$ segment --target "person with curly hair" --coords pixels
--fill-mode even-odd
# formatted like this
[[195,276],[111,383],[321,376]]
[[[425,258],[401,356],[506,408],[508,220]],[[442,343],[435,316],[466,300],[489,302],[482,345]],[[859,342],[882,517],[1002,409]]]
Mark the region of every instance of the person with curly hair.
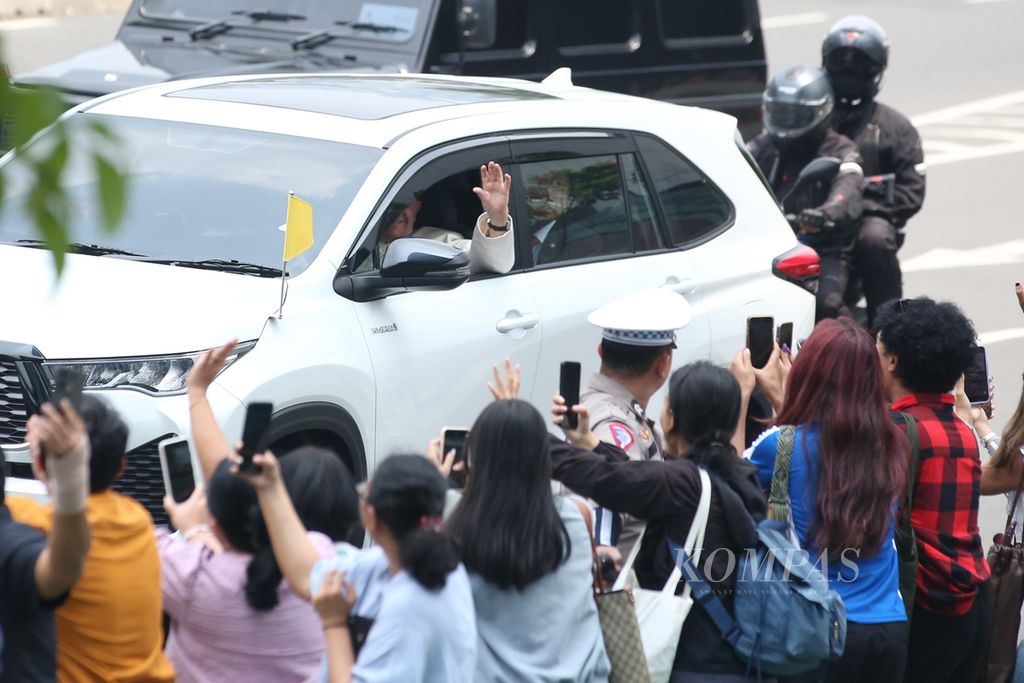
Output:
[[977,439],[969,426],[954,414],[953,389],[973,359],[976,335],[972,324],[957,306],[923,297],[893,301],[881,306],[876,320],[877,344],[892,409],[910,415],[917,427],[919,456],[916,471],[907,474],[914,493],[910,518],[917,544],[918,560],[915,601],[911,622],[905,681],[954,682],[975,680],[986,658],[993,608],[987,581],[990,571],[985,558],[978,525],[981,467]]

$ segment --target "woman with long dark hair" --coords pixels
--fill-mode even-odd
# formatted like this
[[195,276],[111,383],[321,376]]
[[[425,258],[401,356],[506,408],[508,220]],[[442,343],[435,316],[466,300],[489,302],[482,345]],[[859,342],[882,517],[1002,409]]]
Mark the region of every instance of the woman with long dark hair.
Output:
[[[431,461],[419,455],[393,455],[381,462],[362,496],[361,514],[364,527],[383,552],[381,560],[390,575],[376,618],[357,657],[354,651],[348,618],[358,598],[356,587],[339,571],[328,571],[313,598],[327,638],[328,681],[444,681],[448,683],[470,683],[475,680],[476,630],[473,601],[466,571],[459,562],[456,544],[441,524],[447,484]],[[262,455],[255,462],[273,468],[272,456]],[[271,485],[268,477],[261,475],[261,488]]]
[[[899,590],[898,559],[893,539],[897,504],[905,489],[909,443],[888,411],[882,371],[874,340],[852,319],[822,320],[801,348],[789,374],[784,402],[775,424],[795,426],[789,482],[793,526],[802,548],[820,561],[832,587],[844,600],[848,625],[845,656],[827,665],[827,681],[901,681],[906,657],[907,616]],[[781,431],[777,427],[765,433],[751,448],[750,459],[757,466],[760,483],[765,490],[770,489]]]
[[[660,590],[675,568],[668,541],[682,545],[695,517],[702,490],[699,468],[707,469],[712,482],[711,505],[701,557],[710,559],[708,578],[728,610],[732,610],[732,594],[735,584],[733,560],[755,541],[754,521],[764,518],[765,506],[753,465],[740,459],[731,443],[741,413],[741,391],[737,380],[727,371],[702,361],[675,370],[669,381],[669,392],[661,418],[670,457],[664,461],[631,461],[616,447],[599,441],[589,429],[589,417],[584,406],[575,406],[580,426],[574,430],[562,428],[571,443],[552,444],[553,477],[605,507],[648,521],[634,569],[641,587]],[[673,668],[671,683],[732,683],[747,680],[748,665],[739,659],[699,602],[695,602],[683,628]],[[560,426],[567,409],[561,397],[556,397],[553,411]]]
[[[225,458],[213,471],[204,494],[200,491],[182,505],[167,504],[171,520],[182,532],[184,540],[175,539],[161,529],[157,541],[161,559],[161,579],[164,607],[172,619],[166,652],[175,667],[178,682],[241,680],[307,681],[316,672],[324,652],[324,640],[320,634],[315,610],[286,586],[272,549],[253,485],[231,473],[231,462]],[[334,551],[330,540],[322,534],[310,532],[306,540],[320,557],[329,557]]]
[[592,592],[592,548],[587,527],[580,510],[567,495],[552,495],[549,437],[543,418],[533,406],[522,400],[500,400],[489,405],[474,422],[467,445],[468,479],[462,498],[447,522],[449,531],[461,545],[463,561],[469,571],[477,617],[478,651],[475,681],[514,680],[524,682],[588,681],[596,683],[607,680],[609,667]]

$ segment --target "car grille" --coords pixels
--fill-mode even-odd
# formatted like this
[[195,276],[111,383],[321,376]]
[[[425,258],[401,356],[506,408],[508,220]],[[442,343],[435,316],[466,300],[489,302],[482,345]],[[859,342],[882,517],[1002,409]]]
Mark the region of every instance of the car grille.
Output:
[[158,442],[176,435],[166,434],[127,453],[127,464],[124,472],[112,488],[121,493],[130,496],[138,501],[151,513],[154,523],[160,525],[167,524],[168,519],[163,507],[164,487],[159,459]]
[[29,413],[25,394],[16,364],[9,361],[0,360],[0,442],[11,444],[22,443],[24,440]]

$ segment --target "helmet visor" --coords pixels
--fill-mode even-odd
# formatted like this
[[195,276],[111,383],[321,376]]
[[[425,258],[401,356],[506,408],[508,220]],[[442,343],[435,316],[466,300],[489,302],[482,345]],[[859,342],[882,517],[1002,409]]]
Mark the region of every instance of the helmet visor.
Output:
[[795,138],[807,133],[821,122],[831,113],[832,103],[830,98],[819,103],[803,103],[781,102],[766,99],[764,103],[764,126],[768,133],[774,136],[782,138]]
[[883,69],[882,65],[872,59],[863,51],[852,48],[846,48],[832,51],[824,61],[825,68],[832,75],[843,75],[868,80],[873,79],[880,75]]

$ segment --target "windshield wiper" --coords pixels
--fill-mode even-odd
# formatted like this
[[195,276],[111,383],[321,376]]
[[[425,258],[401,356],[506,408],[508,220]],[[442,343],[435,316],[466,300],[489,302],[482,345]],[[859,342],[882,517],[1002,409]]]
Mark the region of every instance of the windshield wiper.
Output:
[[372,23],[353,21],[336,21],[334,25],[346,27],[350,30],[345,33],[338,33],[336,29],[325,29],[309,33],[294,39],[291,43],[292,50],[313,49],[339,38],[351,37],[351,31],[366,31],[374,33],[394,33],[406,30],[400,27],[381,25]]
[[200,259],[196,260],[163,258],[145,258],[143,262],[200,269],[246,274],[269,278],[279,278],[282,273],[281,268],[271,267],[259,264],[223,259]]
[[[133,257],[146,258],[146,255],[111,247],[106,247],[94,244],[76,243],[70,243],[68,246],[68,252],[76,254],[98,256],[115,255]],[[10,242],[3,242],[5,244],[35,248],[49,248],[49,246],[44,240],[28,239],[23,239]]]
[[192,41],[211,38],[236,28],[243,28],[252,25],[247,23],[241,25],[232,23],[233,17],[246,17],[256,23],[266,21],[280,22],[303,21],[307,18],[302,15],[278,12],[267,9],[236,10],[228,17],[201,25],[190,30],[189,35]]

